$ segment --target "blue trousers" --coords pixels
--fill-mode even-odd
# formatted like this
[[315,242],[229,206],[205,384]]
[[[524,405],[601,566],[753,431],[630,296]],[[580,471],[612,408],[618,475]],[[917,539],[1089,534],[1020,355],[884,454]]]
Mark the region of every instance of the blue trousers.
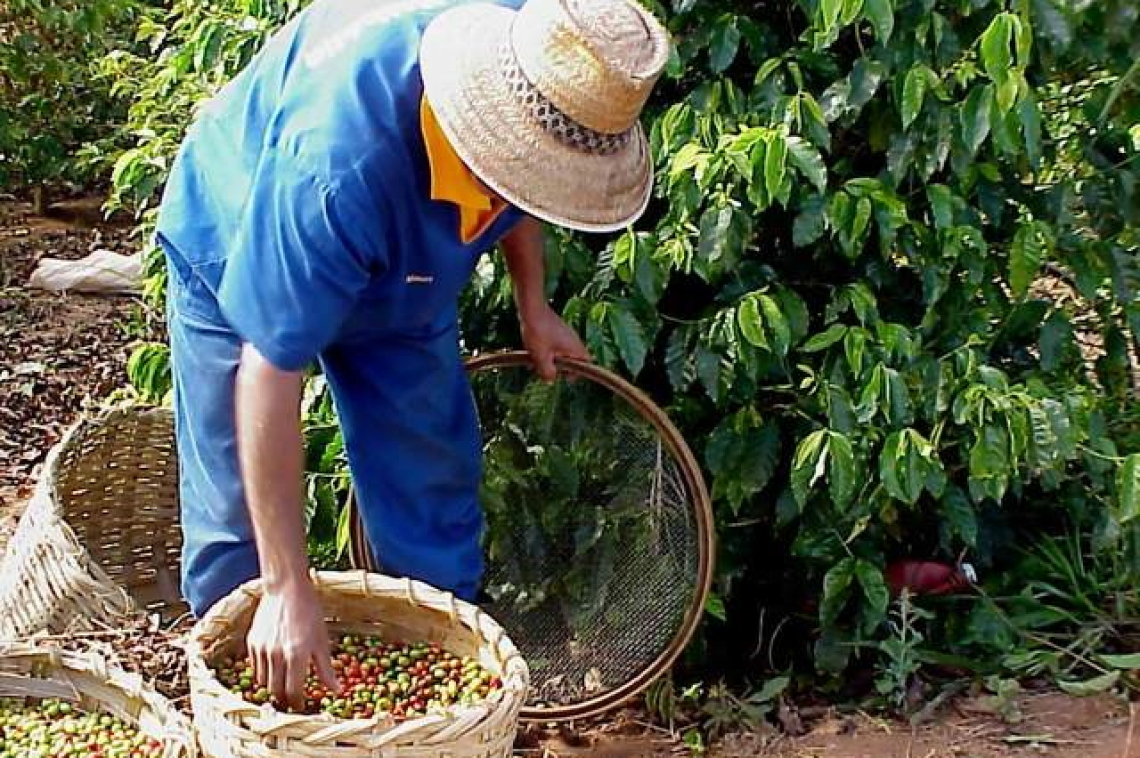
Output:
[[[419,579],[468,600],[475,600],[483,570],[481,539],[484,519],[477,499],[481,470],[481,442],[473,399],[459,349],[457,326],[453,321],[428,332],[405,334],[379,328],[371,335],[354,335],[351,342],[333,345],[319,358],[336,406],[364,525],[372,550],[387,574]],[[236,435],[234,391],[243,340],[227,324],[207,286],[193,274],[170,268],[168,316],[174,386],[175,425],[179,460],[181,519],[183,529],[182,590],[195,615],[204,614],[216,601],[259,573],[257,550],[240,472]]]

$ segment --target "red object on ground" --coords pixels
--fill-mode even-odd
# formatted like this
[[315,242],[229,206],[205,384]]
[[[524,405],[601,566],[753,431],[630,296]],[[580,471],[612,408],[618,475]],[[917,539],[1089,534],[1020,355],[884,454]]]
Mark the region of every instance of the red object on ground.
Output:
[[900,595],[904,588],[916,595],[944,595],[963,590],[969,587],[971,583],[970,572],[967,566],[961,568],[943,563],[908,559],[894,562],[887,567],[884,573],[887,584],[893,595]]

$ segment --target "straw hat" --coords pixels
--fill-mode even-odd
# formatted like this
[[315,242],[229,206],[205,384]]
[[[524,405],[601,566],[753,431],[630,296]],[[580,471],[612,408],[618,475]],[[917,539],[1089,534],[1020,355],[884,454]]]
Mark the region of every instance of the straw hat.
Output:
[[622,229],[643,214],[654,180],[648,143],[638,117],[670,54],[667,33],[657,20],[633,0],[528,0],[519,11],[480,2],[449,8],[430,23],[421,42],[420,61],[426,96],[443,130],[462,159],[485,184],[521,210],[552,223],[585,231],[602,232]]

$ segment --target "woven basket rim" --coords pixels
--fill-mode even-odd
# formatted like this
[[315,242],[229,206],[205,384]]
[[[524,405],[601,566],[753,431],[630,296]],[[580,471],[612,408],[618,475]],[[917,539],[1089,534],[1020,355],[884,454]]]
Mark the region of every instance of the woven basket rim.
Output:
[[497,621],[477,607],[424,582],[358,571],[311,571],[310,576],[319,593],[380,597],[406,602],[418,609],[447,612],[453,623],[459,624],[475,634],[480,648],[496,649],[502,661],[502,688],[475,705],[453,706],[396,723],[388,713],[379,713],[369,719],[341,719],[328,714],[292,714],[274,710],[271,705],[253,705],[220,684],[207,662],[208,648],[232,627],[232,621],[262,596],[262,579],[251,579],[217,602],[192,628],[187,638],[186,649],[192,695],[213,697],[225,712],[291,726],[311,724],[322,729],[344,728],[342,739],[351,743],[353,731],[374,736],[395,732],[413,732],[421,727],[461,722],[478,723],[479,719],[503,709],[519,710],[529,688],[529,667]]
[[[140,674],[128,672],[93,651],[68,651],[53,645],[23,640],[0,643],[0,660],[25,659],[29,667],[47,674],[13,675],[0,680],[0,699],[14,699],[37,696],[30,692],[8,691],[4,683],[13,683],[18,679],[63,681],[62,672],[69,672],[100,682],[102,686],[119,692],[125,701],[137,703],[140,715],[144,709],[159,717],[163,724],[163,731],[159,734],[148,731],[142,720],[135,715],[124,718],[142,732],[162,743],[164,758],[195,758],[198,754],[193,728],[188,718],[178,711],[170,701],[150,685]],[[118,710],[121,704],[111,703],[103,696],[85,689],[82,682],[66,677],[66,683],[77,696],[86,697],[106,709]]]

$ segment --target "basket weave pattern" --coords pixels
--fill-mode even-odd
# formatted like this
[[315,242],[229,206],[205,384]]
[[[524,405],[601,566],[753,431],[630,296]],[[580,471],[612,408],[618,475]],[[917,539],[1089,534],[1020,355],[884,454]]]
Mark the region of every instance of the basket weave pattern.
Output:
[[161,610],[174,617],[186,610],[179,593],[180,531],[172,413],[167,410],[130,408],[111,411],[77,424],[49,454],[44,473],[12,539],[0,569],[0,639],[22,638],[41,631],[61,633],[94,626],[118,626],[140,609]]
[[54,648],[17,643],[0,649],[0,698],[64,699],[76,703],[82,708],[108,713],[136,726],[141,732],[163,742],[163,758],[193,758],[198,754],[189,721],[174,709],[168,701],[144,683],[140,676],[110,666],[98,655],[64,652]]
[[481,703],[396,723],[389,714],[379,714],[371,719],[340,720],[326,714],[309,715],[291,714],[248,703],[219,684],[210,664],[223,657],[243,654],[245,638],[261,595],[260,582],[252,581],[217,603],[192,630],[187,650],[193,710],[201,748],[209,758],[272,758],[288,756],[320,758],[507,758],[511,755],[521,710],[529,684],[529,671],[521,656],[498,624],[479,609],[425,584],[361,572],[320,572],[313,575],[331,629],[341,633],[374,634],[386,640],[410,642],[431,641],[458,655],[469,656],[503,679],[503,688]]

